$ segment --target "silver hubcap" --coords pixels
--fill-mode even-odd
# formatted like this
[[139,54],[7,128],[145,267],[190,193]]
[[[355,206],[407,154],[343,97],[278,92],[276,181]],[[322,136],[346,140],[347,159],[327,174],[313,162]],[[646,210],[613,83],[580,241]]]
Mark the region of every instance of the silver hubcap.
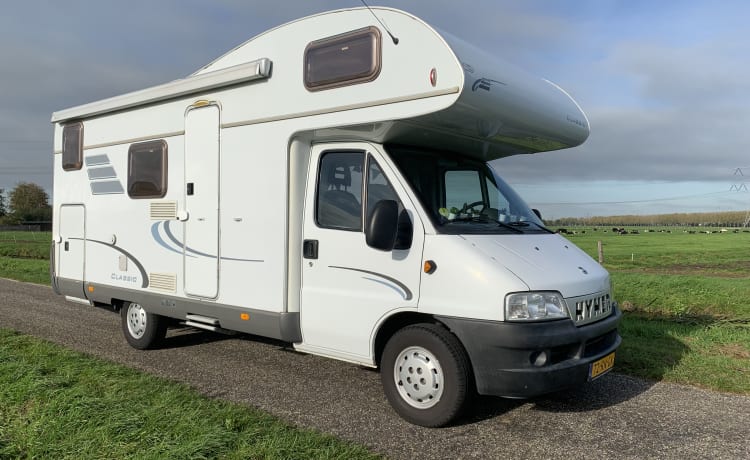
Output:
[[132,303],[128,305],[127,314],[127,325],[130,335],[134,338],[139,339],[144,335],[147,321],[146,312],[139,304]]
[[394,367],[394,379],[400,395],[410,405],[419,409],[427,409],[438,403],[443,392],[444,386],[443,372],[439,362],[432,353],[421,347],[414,346],[405,349],[399,354]]

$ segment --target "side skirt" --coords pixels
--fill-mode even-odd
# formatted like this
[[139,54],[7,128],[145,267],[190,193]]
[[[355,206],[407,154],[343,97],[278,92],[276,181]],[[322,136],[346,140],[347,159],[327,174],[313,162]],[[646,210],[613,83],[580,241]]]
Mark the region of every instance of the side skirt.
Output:
[[182,298],[153,292],[141,291],[96,284],[82,283],[78,281],[57,279],[61,291],[75,290],[85,293],[86,298],[94,302],[111,305],[117,301],[125,301],[138,303],[152,313],[185,321],[189,320],[188,315],[192,317],[198,315],[216,320],[215,325],[221,328],[270,338],[292,343],[302,342],[299,312],[272,312],[250,308],[246,308],[193,299]]

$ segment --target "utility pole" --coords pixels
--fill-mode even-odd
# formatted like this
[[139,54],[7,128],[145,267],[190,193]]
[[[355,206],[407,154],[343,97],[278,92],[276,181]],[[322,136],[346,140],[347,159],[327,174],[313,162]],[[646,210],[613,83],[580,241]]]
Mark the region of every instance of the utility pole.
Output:
[[[732,184],[729,191],[742,192],[748,192],[748,188],[744,181],[745,173],[743,170],[750,170],[750,167],[739,167],[735,169],[735,170],[733,175],[741,181],[738,183]],[[744,219],[743,228],[747,227],[750,223],[750,210],[748,210]]]

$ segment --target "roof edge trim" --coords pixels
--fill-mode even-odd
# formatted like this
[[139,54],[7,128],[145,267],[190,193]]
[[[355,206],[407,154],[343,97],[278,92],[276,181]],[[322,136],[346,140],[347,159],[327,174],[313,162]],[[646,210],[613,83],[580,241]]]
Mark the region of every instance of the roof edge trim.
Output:
[[197,93],[237,84],[269,78],[271,74],[272,62],[267,58],[260,59],[207,73],[195,75],[168,83],[83,105],[53,113],[51,122],[56,123],[74,119],[81,119],[127,109],[143,105],[177,98]]

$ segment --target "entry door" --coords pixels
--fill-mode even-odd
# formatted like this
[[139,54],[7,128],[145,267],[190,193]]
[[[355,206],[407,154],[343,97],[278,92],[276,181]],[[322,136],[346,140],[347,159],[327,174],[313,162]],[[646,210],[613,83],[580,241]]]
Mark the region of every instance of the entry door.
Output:
[[80,297],[84,296],[83,284],[84,278],[85,243],[85,209],[83,205],[61,205],[59,213],[59,235],[61,239],[59,244],[57,262],[58,260],[57,277],[81,283],[80,293],[76,287],[76,292],[65,293]]
[[303,342],[298,348],[354,361],[369,362],[372,358],[371,344],[374,330],[380,321],[396,310],[416,310],[419,294],[421,260],[424,230],[412,211],[413,239],[410,249],[382,251],[367,246],[363,229],[368,213],[379,199],[395,199],[410,212],[411,204],[399,196],[404,197],[403,190],[392,187],[395,181],[387,179],[390,174],[384,158],[371,145],[354,144],[312,148],[308,177],[303,229],[304,239],[304,257],[302,261],[302,286],[300,312]]
[[204,298],[216,298],[218,294],[219,264],[219,209],[220,109],[215,104],[187,110],[185,124],[185,204],[188,215],[184,230],[184,287],[186,294]]

